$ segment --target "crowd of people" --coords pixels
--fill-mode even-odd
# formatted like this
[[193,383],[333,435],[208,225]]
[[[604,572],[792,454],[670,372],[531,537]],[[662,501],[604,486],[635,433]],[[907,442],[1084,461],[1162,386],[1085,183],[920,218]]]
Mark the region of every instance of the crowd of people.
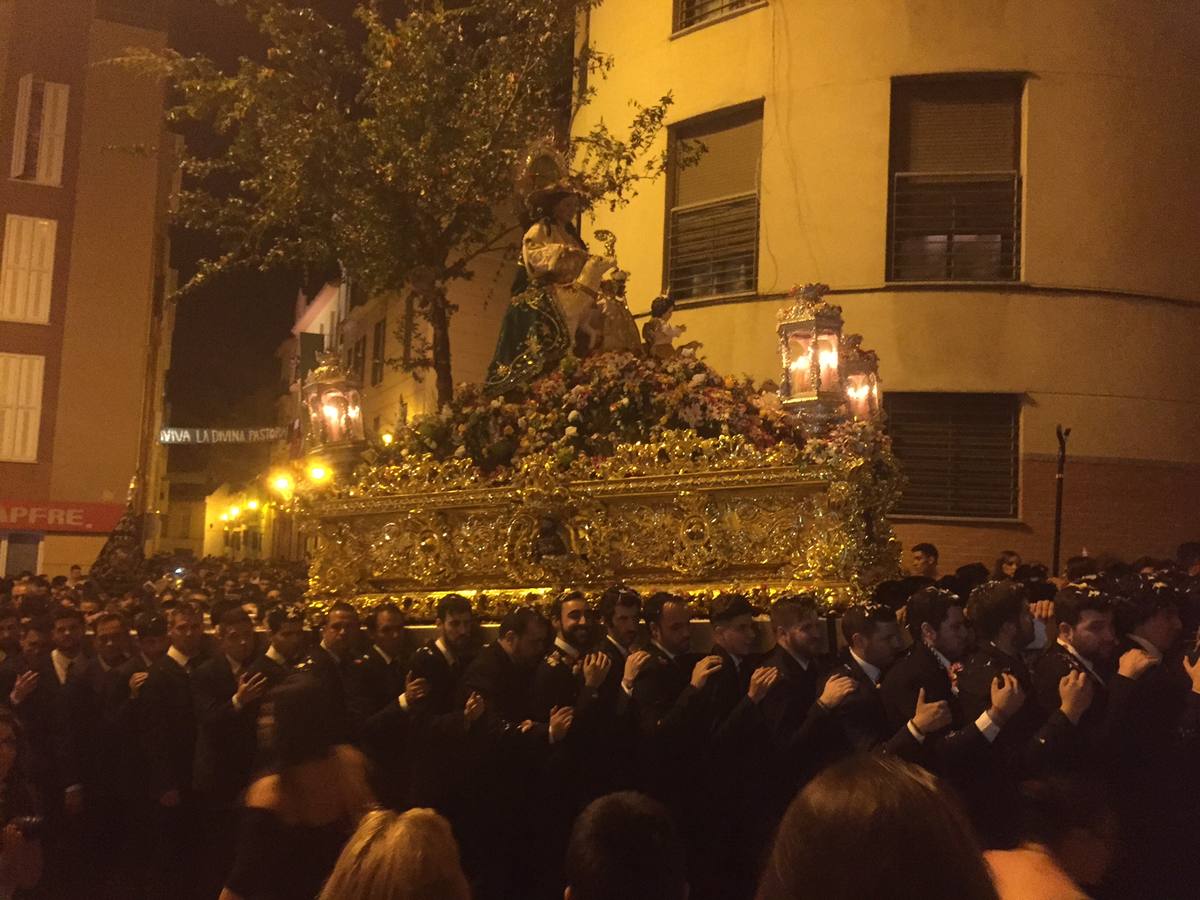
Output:
[[335,602],[313,629],[303,608],[304,572],[297,567],[207,560],[186,568],[157,565],[139,588],[110,592],[77,571],[51,580],[28,574],[0,586],[0,896],[291,900],[295,898],[599,898],[1188,897],[1200,881],[1196,761],[1200,743],[1200,544],[1183,544],[1176,559],[1127,564],[1072,558],[1062,579],[1011,554],[942,576],[932,544],[912,547],[909,576],[877,585],[870,600],[829,618],[815,595],[784,595],[762,610],[738,593],[715,598],[702,627],[686,597],[615,585],[598,596],[565,591],[545,609],[515,608],[486,640],[467,597],[440,597],[433,634],[410,655],[404,611],[386,601],[366,611]]

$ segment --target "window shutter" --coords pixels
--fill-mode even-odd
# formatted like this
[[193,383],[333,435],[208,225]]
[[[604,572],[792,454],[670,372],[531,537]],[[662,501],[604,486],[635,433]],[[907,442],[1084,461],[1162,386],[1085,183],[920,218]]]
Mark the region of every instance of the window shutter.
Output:
[[47,82],[44,86],[44,94],[36,179],[39,184],[55,186],[61,185],[69,100],[69,85]]
[[896,510],[898,514],[950,517],[1013,518],[1018,512],[1019,468],[1019,398],[1015,395],[889,392],[884,396],[888,431],[907,483]]
[[10,177],[17,178],[25,174],[26,154],[28,138],[29,122],[33,88],[33,74],[26,74],[20,78],[18,85],[18,93],[13,143],[13,151],[10,166]]
[[1017,79],[976,77],[949,81],[919,80],[898,82],[893,95],[893,150],[896,172],[963,173],[1006,172],[1018,169],[1021,82]]
[[3,253],[0,259],[0,320],[27,322],[44,324],[49,322],[57,225],[56,221],[9,214],[6,218]]
[[1018,279],[1021,206],[1020,151],[1020,108],[1023,83],[1019,78],[972,76],[930,79],[899,79],[893,83],[892,102],[890,213],[889,228],[889,278],[894,281],[1012,281]]
[[[762,107],[756,104],[676,127],[672,135],[674,165],[671,207],[667,224],[668,250],[666,288],[675,299],[685,299],[755,292],[757,285],[757,259],[759,211],[759,171],[762,137]],[[701,142],[705,149],[695,165],[684,167],[678,163],[686,142]]]
[[759,165],[762,141],[762,108],[756,108],[751,111],[734,115],[710,124],[704,128],[681,128],[676,138],[681,141],[699,141],[706,147],[697,164],[676,171],[674,207],[679,208],[757,192],[759,183]]
[[40,427],[44,357],[18,354],[0,354],[0,460],[27,462],[37,462],[38,432]]

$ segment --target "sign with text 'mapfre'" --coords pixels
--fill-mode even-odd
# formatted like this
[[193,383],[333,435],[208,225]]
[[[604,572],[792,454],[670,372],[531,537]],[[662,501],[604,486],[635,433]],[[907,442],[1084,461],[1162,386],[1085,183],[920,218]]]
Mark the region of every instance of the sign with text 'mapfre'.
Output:
[[33,531],[55,533],[109,533],[115,528],[126,508],[118,504],[89,503],[65,501],[29,501],[0,499],[0,531]]
[[288,429],[280,427],[263,427],[261,428],[164,428],[160,430],[159,440],[160,444],[206,444],[229,443],[249,443],[268,442],[286,439]]

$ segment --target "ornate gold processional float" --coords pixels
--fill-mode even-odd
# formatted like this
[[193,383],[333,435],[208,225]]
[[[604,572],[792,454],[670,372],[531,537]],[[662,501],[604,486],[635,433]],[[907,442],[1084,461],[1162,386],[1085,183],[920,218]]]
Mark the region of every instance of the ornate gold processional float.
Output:
[[841,310],[825,301],[826,285],[794,288],[778,318],[783,374],[779,387],[719,375],[703,362],[697,344],[672,345],[682,329],[670,326],[671,300],[658,298],[640,336],[624,301],[626,274],[615,265],[613,236],[600,232],[606,255],[590,255],[574,229],[578,188],[556,177],[526,195],[534,221],[522,246],[528,286],[514,295],[504,321],[495,359],[484,384],[461,386],[451,404],[404,426],[388,441],[369,445],[363,438],[358,384],[328,355],[303,385],[309,428],[310,471],[340,473],[296,488],[317,548],[310,567],[310,606],[318,611],[337,598],[365,605],[387,598],[407,609],[413,621],[430,621],[437,598],[451,590],[471,596],[481,617],[494,620],[516,605],[542,602],[566,587],[597,593],[615,582],[685,594],[700,603],[725,590],[745,592],[763,604],[784,591],[813,590],[834,610],[861,597],[874,583],[897,573],[899,552],[887,518],[901,482],[880,419],[878,361],[856,335],[843,335]]

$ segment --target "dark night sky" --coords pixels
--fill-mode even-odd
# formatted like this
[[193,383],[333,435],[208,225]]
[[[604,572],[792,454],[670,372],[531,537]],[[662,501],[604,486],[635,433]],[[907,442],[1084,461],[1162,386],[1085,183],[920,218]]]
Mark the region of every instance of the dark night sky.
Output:
[[[279,387],[278,361],[272,355],[291,327],[297,283],[291,276],[249,273],[223,278],[180,300],[178,304],[168,396],[171,406],[169,424],[178,426],[243,425],[272,424],[272,403]],[[212,0],[171,0],[168,42],[185,54],[202,53],[227,64],[236,60],[238,56],[257,53],[256,36],[239,11],[218,5]],[[191,275],[196,262],[208,248],[195,237],[173,234],[173,265],[179,270],[181,284]],[[185,134],[190,146],[203,148],[203,134]]]

